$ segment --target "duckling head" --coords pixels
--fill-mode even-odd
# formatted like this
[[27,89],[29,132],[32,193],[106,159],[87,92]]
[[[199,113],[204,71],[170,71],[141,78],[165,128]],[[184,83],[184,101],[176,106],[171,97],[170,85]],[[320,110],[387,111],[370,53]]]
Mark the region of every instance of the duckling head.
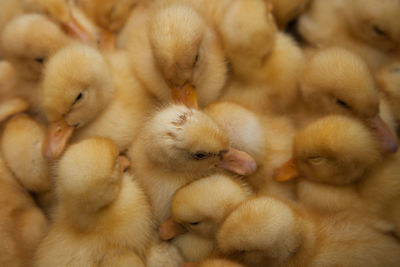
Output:
[[[209,239],[214,239],[217,231],[218,227],[227,214],[237,207],[240,203],[249,197],[251,193],[247,187],[239,181],[235,181],[231,178],[224,175],[217,174],[197,180],[186,186],[179,189],[175,194],[172,203],[172,218],[160,226],[160,237],[165,240],[173,238],[182,231],[177,231],[174,229],[183,229]],[[171,223],[177,225],[171,228]]]
[[[222,50],[218,41],[217,37],[210,27],[194,9],[188,6],[179,4],[170,4],[162,7],[155,13],[149,28],[150,41],[155,61],[167,85],[171,87],[172,92],[188,85],[197,92],[199,104],[203,106],[210,102],[218,97],[221,89],[225,82],[226,67]],[[153,93],[158,97],[162,99],[171,99],[171,92],[164,92],[154,91]],[[150,88],[150,90],[156,90],[156,88]]]
[[282,262],[290,257],[297,249],[300,245],[302,239],[301,234],[297,231],[295,215],[289,206],[278,200],[267,197],[259,197],[244,202],[228,216],[221,226],[217,235],[217,244],[221,252],[244,263],[249,266],[265,266],[269,263]]
[[358,120],[343,116],[328,116],[313,123],[301,131],[295,136],[293,148],[293,159],[284,165],[277,173],[277,180],[286,180],[299,176],[312,181],[336,185],[344,185],[352,183],[361,178],[363,174],[370,166],[379,161],[381,155],[376,141],[367,128]]
[[366,1],[362,0],[357,0],[347,3],[348,7],[345,18],[347,19],[351,33],[365,42],[385,52],[391,53],[392,52],[399,51],[400,41],[400,23],[399,19],[400,13],[400,2],[396,0],[385,0],[381,1],[369,0]]
[[44,16],[36,14],[30,14],[17,17],[10,21],[3,32],[1,41],[2,51],[4,58],[10,61],[16,69],[19,75],[24,79],[35,81],[38,81],[41,77],[45,62],[47,61],[49,57],[68,42],[68,38],[66,36],[58,26]]
[[[86,139],[70,146],[58,163],[57,172],[57,190],[60,197],[61,201],[68,203],[81,203],[78,205],[85,205],[92,207],[102,208],[102,203],[109,203],[120,190],[120,179],[122,175],[122,165],[118,150],[115,144],[111,140],[96,137]],[[91,198],[85,198],[85,196],[92,195],[90,191],[101,191],[105,194],[98,194],[101,199]]]
[[244,152],[231,148],[229,144],[229,139],[225,132],[209,117],[204,113],[198,110],[188,108],[182,105],[171,105],[156,114],[148,124],[144,136],[147,148],[145,152],[151,161],[172,171],[177,171],[198,176],[208,172],[216,167],[220,167],[236,173],[240,175],[247,175],[256,171],[256,164],[253,158]]
[[397,151],[398,147],[398,140],[394,132],[381,118],[379,114],[379,96],[375,86],[373,77],[364,61],[356,55],[346,50],[338,48],[331,48],[317,52],[310,60],[305,70],[301,84],[301,88],[304,98],[307,103],[316,113],[335,114],[341,114],[355,117],[361,120],[369,127],[376,137],[381,145],[382,152],[393,153]]
[[94,49],[84,45],[71,45],[61,50],[50,59],[46,67],[41,88],[41,102],[47,118],[50,124],[44,147],[44,151],[46,158],[51,159],[57,158],[63,151],[68,140],[71,136],[74,129],[81,127],[91,122],[106,106],[111,101],[114,90],[112,78],[105,60],[100,53]]

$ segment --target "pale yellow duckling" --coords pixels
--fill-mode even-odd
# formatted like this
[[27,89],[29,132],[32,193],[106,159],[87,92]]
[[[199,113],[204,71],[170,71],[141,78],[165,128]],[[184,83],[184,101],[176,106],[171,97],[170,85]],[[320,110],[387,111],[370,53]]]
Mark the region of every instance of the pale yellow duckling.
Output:
[[274,15],[274,17],[280,29],[285,30],[289,23],[297,18],[306,8],[311,1],[312,0],[270,0],[273,6],[273,10],[272,11]]
[[144,254],[152,235],[153,227],[151,208],[144,192],[131,175],[124,171],[124,164],[114,143],[110,140],[102,138],[89,138],[70,146],[58,164],[57,171],[57,192],[59,199],[59,205],[55,211],[52,225],[50,231],[41,244],[36,253],[36,266],[111,266],[145,266],[138,258],[139,256],[143,262]]
[[317,47],[340,46],[347,48],[363,57],[372,69],[376,70],[391,62],[397,56],[400,39],[400,22],[397,20],[400,15],[400,3],[395,0],[386,0],[382,1],[368,0],[357,0],[353,1],[337,0],[328,1],[320,0],[315,0],[310,7],[309,11],[302,15],[299,21],[299,32],[306,41],[312,45]]
[[314,215],[301,207],[272,198],[266,197],[260,197],[243,202],[240,206],[229,215],[222,225],[217,236],[217,243],[222,253],[238,260],[247,265],[256,267],[269,265],[278,266],[396,266],[400,258],[400,246],[396,239],[377,230],[379,222],[371,221],[366,217],[362,217],[349,213],[344,213],[333,216]]
[[4,58],[11,63],[15,70],[17,77],[17,83],[14,90],[8,92],[3,99],[9,99],[17,97],[21,98],[29,103],[31,114],[42,119],[41,109],[38,90],[39,84],[44,68],[44,64],[49,58],[53,54],[70,41],[60,28],[50,20],[44,16],[36,14],[18,16],[12,20],[3,31],[1,42],[1,48]]
[[312,55],[306,66],[301,83],[301,87],[304,103],[300,104],[302,109],[308,111],[305,116],[301,111],[293,115],[297,123],[300,128],[312,121],[323,116],[331,114],[341,114],[359,119],[368,126],[376,137],[381,147],[382,152],[391,153],[397,151],[398,145],[398,140],[392,128],[388,126],[388,122],[387,118],[383,118],[383,109],[379,110],[382,104],[371,73],[365,63],[359,56],[344,49],[338,48],[331,48],[321,50]]
[[235,103],[220,101],[206,107],[205,112],[219,124],[228,135],[232,147],[246,152],[254,158],[258,166],[257,172],[247,177],[246,180],[257,193],[275,194],[292,198],[292,184],[281,184],[276,182],[273,178],[276,170],[291,157],[292,151],[292,141],[295,131],[290,121],[280,116],[266,115],[261,115],[251,111]]
[[114,53],[105,58],[93,48],[83,45],[72,45],[61,50],[51,58],[46,66],[41,91],[41,102],[47,118],[50,123],[46,141],[44,145],[44,152],[47,159],[54,159],[61,155],[68,141],[72,137],[76,140],[89,136],[102,136],[112,139],[117,145],[120,151],[125,150],[134,140],[145,117],[146,113],[152,102],[140,84],[130,70],[125,54],[121,52]]
[[54,201],[51,196],[52,183],[50,173],[50,168],[47,161],[42,154],[42,146],[45,138],[46,130],[44,126],[32,119],[26,115],[20,115],[8,121],[5,126],[1,138],[1,152],[4,161],[24,188],[29,191],[33,192],[37,195],[39,204],[47,211],[52,204],[50,202]]
[[162,3],[154,6],[139,6],[133,11],[125,28],[122,32],[119,42],[122,47],[128,50],[134,71],[138,74],[138,78],[142,81],[148,91],[162,102],[171,102],[173,93],[188,85],[197,93],[199,105],[203,107],[212,101],[217,99],[225,82],[227,69],[223,52],[219,39],[213,29],[197,11],[189,5],[178,3],[167,4]]
[[198,110],[179,105],[171,105],[156,113],[152,119],[148,121],[128,153],[130,160],[140,167],[134,169],[138,179],[144,187],[150,198],[156,218],[160,223],[170,218],[170,208],[173,196],[177,189],[186,184],[219,169],[224,169],[240,175],[248,175],[256,171],[257,165],[253,158],[245,152],[230,147],[228,136],[210,117]]
[[225,175],[216,174],[193,182],[179,189],[173,197],[171,209],[172,217],[160,225],[160,237],[164,240],[169,240],[173,239],[172,243],[178,247],[186,261],[200,261],[205,259],[215,250],[215,238],[217,230],[219,226],[227,215],[239,205],[243,201],[250,197],[252,193],[250,189],[241,181]]
[[2,207],[0,214],[0,236],[1,240],[0,247],[1,251],[0,256],[0,266],[13,266],[17,267],[28,266],[32,266],[34,253],[37,247],[46,234],[48,227],[48,223],[43,213],[38,207],[26,189],[21,186],[6,165],[2,158],[0,160],[0,203]]

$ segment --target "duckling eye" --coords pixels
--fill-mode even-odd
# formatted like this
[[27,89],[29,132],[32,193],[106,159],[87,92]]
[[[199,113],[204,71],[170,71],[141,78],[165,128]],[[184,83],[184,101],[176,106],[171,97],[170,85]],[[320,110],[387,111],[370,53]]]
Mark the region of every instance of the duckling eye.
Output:
[[379,26],[374,25],[373,28],[372,26],[374,32],[378,35],[382,36],[386,36],[387,34],[386,32],[382,30]]
[[194,64],[193,62],[193,66],[194,68],[197,64],[199,59],[199,53],[197,53],[195,57]]
[[336,103],[342,107],[347,109],[351,109],[351,107],[345,102],[339,99],[338,100],[337,98]]
[[204,152],[195,152],[197,153],[193,154],[193,158],[196,160],[200,160],[205,159],[209,157],[209,154],[208,154]]
[[79,102],[83,97],[83,94],[81,93],[79,93],[75,100],[73,104],[75,104]]
[[316,157],[312,157],[308,158],[308,161],[312,164],[316,165],[321,164],[324,160],[325,159],[319,156],[314,156]]
[[35,58],[34,60],[39,63],[42,64],[44,63],[44,58]]
[[200,225],[198,224],[201,222],[192,222],[194,223],[189,223],[189,225],[194,226]]

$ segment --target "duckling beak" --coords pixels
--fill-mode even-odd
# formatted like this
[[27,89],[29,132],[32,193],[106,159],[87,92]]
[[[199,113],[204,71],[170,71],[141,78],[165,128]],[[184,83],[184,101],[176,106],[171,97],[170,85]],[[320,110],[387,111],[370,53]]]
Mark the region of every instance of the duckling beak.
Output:
[[118,155],[119,167],[121,172],[124,172],[130,168],[131,164],[130,160],[125,156],[121,155],[119,157]]
[[59,157],[65,149],[68,142],[74,131],[74,127],[67,124],[63,117],[62,119],[50,123],[43,145],[43,154],[46,159],[50,161]]
[[298,169],[296,167],[295,163],[293,159],[291,159],[288,161],[278,169],[275,176],[275,180],[279,182],[283,182],[291,180],[295,178],[299,175]]
[[179,235],[187,232],[187,229],[173,221],[172,217],[171,217],[160,225],[159,230],[159,235],[161,239],[162,240],[166,241],[170,240]]
[[227,170],[228,170],[237,174],[245,176],[253,174],[257,169],[257,164],[254,159],[254,158],[245,152],[230,147],[229,151],[222,155],[222,161],[217,166]]
[[371,129],[374,133],[378,140],[382,153],[395,153],[398,149],[399,143],[398,138],[392,129],[383,121],[379,115],[377,115],[367,120],[367,124]]
[[189,84],[185,84],[184,86],[173,86],[172,89],[172,98],[175,104],[176,103],[181,103],[185,105],[190,108],[198,109],[198,106],[197,93],[194,87]]
[[63,27],[67,34],[82,41],[86,43],[93,43],[93,39],[91,35],[71,14],[71,17],[69,21],[63,23]]

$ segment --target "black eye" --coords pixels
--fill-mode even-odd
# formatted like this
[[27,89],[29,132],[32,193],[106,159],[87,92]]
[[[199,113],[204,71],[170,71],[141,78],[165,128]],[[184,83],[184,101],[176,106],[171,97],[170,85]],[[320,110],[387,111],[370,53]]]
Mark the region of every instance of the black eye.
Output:
[[44,63],[44,58],[35,58],[34,60],[39,63],[42,64]]
[[203,152],[198,152],[194,154],[193,153],[193,158],[196,160],[201,160],[207,158],[209,155],[207,153]]
[[199,224],[199,222],[192,222],[194,223],[189,223],[190,225],[195,226]]
[[337,98],[336,103],[342,107],[347,109],[351,109],[351,107],[345,102],[339,99],[338,100]]
[[193,67],[195,67],[196,66],[199,59],[199,54],[196,54],[195,61],[194,59]]
[[381,36],[385,36],[387,35],[385,31],[383,31],[380,27],[376,26],[373,26],[373,29],[375,33]]
[[78,102],[83,98],[83,95],[84,94],[80,93],[79,94],[76,98],[74,102],[74,104]]

